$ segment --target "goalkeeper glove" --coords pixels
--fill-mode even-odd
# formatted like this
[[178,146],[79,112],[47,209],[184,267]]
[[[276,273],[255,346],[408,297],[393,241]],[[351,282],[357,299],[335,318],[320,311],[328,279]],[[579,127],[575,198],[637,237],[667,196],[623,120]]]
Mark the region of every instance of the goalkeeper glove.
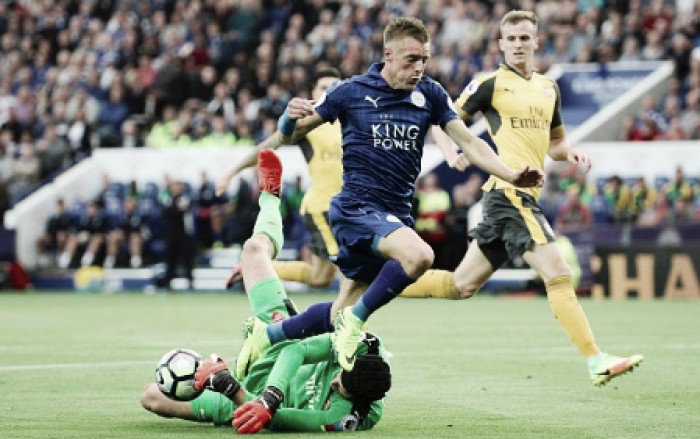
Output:
[[258,398],[244,404],[234,411],[232,424],[240,434],[253,434],[261,430],[272,418],[272,417],[281,404],[284,397],[282,391],[272,386],[268,386]]
[[205,360],[197,369],[195,373],[195,379],[194,386],[196,390],[208,389],[222,394],[233,401],[236,392],[242,387],[231,374],[225,361],[216,354],[211,354],[211,360]]

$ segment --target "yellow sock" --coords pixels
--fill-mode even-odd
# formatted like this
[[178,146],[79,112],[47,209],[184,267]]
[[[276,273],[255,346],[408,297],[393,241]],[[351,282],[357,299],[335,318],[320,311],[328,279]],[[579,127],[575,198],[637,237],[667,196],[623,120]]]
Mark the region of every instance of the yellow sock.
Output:
[[309,263],[302,261],[272,261],[273,267],[280,279],[284,280],[302,282],[300,283],[310,284],[311,280],[311,267]]
[[405,288],[401,294],[401,297],[422,298],[434,297],[439,298],[455,299],[459,298],[459,292],[455,284],[453,273],[445,270],[428,270],[414,283]]
[[586,317],[577,299],[572,283],[571,276],[566,275],[556,277],[550,280],[546,284],[546,289],[549,302],[555,316],[571,338],[573,342],[582,354],[587,357],[601,353],[596,344],[590,327]]

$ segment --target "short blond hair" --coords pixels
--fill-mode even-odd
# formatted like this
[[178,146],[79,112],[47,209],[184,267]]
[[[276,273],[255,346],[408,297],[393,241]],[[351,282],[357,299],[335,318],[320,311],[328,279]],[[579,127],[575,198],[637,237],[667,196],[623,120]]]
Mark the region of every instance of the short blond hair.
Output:
[[535,32],[537,31],[538,23],[537,17],[534,12],[521,10],[512,10],[504,15],[501,21],[500,25],[501,31],[505,24],[516,24],[524,20],[530,21],[535,27]]
[[422,21],[419,19],[411,17],[398,17],[391,20],[384,29],[383,39],[385,45],[389,42],[396,39],[408,36],[413,38],[423,44],[427,43],[430,40],[426,29]]

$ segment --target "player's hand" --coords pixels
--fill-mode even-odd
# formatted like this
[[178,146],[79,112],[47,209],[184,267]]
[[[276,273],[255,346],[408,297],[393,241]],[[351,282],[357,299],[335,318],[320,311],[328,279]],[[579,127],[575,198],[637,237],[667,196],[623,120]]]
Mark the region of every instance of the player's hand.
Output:
[[521,170],[516,173],[514,178],[512,182],[515,186],[522,187],[541,187],[544,183],[545,175],[543,171],[539,169],[527,166]]
[[272,414],[268,408],[264,406],[262,402],[258,400],[254,400],[246,403],[241,406],[234,411],[232,424],[237,430],[238,434],[254,434],[261,430],[272,418]]
[[586,172],[591,169],[591,161],[589,156],[581,151],[575,148],[570,148],[568,152],[567,159],[568,162],[578,165],[582,165],[585,169]]
[[194,386],[196,390],[208,389],[222,394],[233,401],[236,393],[241,389],[240,385],[230,373],[226,362],[216,354],[211,354],[211,359],[206,360],[201,363],[195,372],[195,377]]
[[295,97],[288,103],[287,108],[287,114],[290,119],[295,120],[300,119],[304,117],[313,115],[315,110],[314,109],[314,105],[315,101]]
[[280,406],[283,401],[284,395],[280,390],[273,386],[267,386],[259,398],[253,401],[247,402],[234,411],[232,425],[237,429],[239,434],[253,434],[259,431],[271,420],[273,415]]
[[220,372],[224,371],[228,372],[228,366],[226,362],[216,354],[211,354],[211,359],[204,360],[196,369],[194,379],[194,386],[196,390],[200,390],[206,388],[213,390],[212,382],[215,375]]
[[462,152],[456,154],[453,158],[451,158],[448,162],[449,167],[458,171],[465,171],[470,164]]

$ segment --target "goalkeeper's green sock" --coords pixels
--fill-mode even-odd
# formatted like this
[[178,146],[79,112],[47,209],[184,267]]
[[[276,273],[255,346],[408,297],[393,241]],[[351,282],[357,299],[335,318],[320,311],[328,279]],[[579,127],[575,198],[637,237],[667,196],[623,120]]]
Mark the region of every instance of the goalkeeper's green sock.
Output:
[[258,234],[264,234],[268,236],[273,244],[275,251],[273,258],[278,255],[284,243],[284,238],[282,226],[282,220],[280,212],[280,198],[268,192],[264,191],[260,193],[259,202],[260,210],[255,223],[253,231],[253,235]]

